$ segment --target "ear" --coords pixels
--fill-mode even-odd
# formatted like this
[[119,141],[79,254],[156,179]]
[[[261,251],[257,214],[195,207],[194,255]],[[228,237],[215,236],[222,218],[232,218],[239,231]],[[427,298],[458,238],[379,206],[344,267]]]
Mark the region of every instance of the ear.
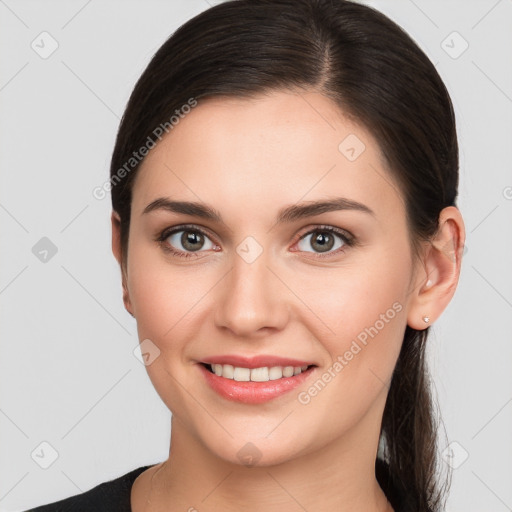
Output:
[[427,328],[439,317],[454,295],[460,274],[462,257],[465,239],[465,232],[464,223],[459,210],[452,205],[442,210],[439,217],[438,230],[432,241],[426,248],[416,275],[408,310],[407,322],[410,327],[417,330],[422,330]]
[[119,214],[113,210],[111,217],[112,229],[112,251],[120,266],[122,279],[123,299],[126,310],[133,316],[134,316],[127,283],[127,270],[124,265],[121,238],[121,220]]

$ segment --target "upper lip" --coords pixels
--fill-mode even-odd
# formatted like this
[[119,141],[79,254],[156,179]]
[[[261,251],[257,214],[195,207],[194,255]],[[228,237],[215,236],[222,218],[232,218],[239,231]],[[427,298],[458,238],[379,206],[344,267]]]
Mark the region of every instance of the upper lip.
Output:
[[247,368],[251,369],[265,367],[270,367],[279,366],[284,367],[288,366],[299,367],[315,365],[313,362],[270,355],[261,355],[248,357],[237,355],[220,355],[218,356],[213,356],[203,360],[200,362],[207,364],[228,364],[237,367]]

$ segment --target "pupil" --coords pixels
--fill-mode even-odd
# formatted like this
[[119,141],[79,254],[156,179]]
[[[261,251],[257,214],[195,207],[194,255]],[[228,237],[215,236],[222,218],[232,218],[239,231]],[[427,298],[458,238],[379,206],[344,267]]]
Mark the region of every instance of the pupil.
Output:
[[[203,236],[199,233],[188,231],[190,232],[184,232],[181,238],[181,242],[183,246],[188,250],[194,251],[199,249],[202,244],[203,240]],[[199,245],[199,247],[196,246]]]
[[313,238],[313,242],[319,244],[320,253],[321,252],[326,252],[332,249],[334,240],[333,241],[333,237],[329,234],[318,232],[317,236]]

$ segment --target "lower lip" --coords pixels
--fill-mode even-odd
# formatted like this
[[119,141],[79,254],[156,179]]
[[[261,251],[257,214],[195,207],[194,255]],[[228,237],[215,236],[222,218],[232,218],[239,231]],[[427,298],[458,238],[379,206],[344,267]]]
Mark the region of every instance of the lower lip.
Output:
[[307,370],[295,376],[277,379],[265,382],[237,381],[219,376],[211,372],[202,364],[198,364],[199,368],[210,387],[225,399],[242,403],[251,404],[258,404],[266,402],[278,397],[292,390],[303,383],[311,376],[316,367],[311,367]]

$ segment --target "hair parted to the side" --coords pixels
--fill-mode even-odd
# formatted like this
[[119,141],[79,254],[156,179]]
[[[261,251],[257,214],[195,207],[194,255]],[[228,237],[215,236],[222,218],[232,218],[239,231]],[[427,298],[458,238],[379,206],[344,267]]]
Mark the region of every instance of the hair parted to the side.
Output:
[[[369,7],[347,0],[228,0],[201,13],[184,24],[160,47],[139,79],[131,95],[119,128],[111,162],[111,178],[131,158],[132,152],[145,144],[154,131],[193,98],[200,103],[201,98],[216,96],[251,96],[278,89],[312,90],[320,92],[334,100],[344,114],[366,128],[376,139],[391,173],[399,184],[406,208],[411,244],[416,248],[419,241],[430,239],[437,231],[439,214],[444,207],[456,205],[458,181],[458,148],[454,112],[448,92],[432,63],[405,31],[381,13]],[[438,472],[437,433],[438,422],[425,361],[425,351],[428,329],[419,332],[407,326],[401,350],[391,382],[382,422],[381,439],[388,468],[378,458],[375,471],[382,488],[403,489],[411,501],[406,505],[417,512],[442,510],[445,492],[449,485],[449,473],[442,483]],[[120,215],[123,259],[126,263],[130,221],[132,185],[138,169],[138,165],[111,189],[113,209]]]

